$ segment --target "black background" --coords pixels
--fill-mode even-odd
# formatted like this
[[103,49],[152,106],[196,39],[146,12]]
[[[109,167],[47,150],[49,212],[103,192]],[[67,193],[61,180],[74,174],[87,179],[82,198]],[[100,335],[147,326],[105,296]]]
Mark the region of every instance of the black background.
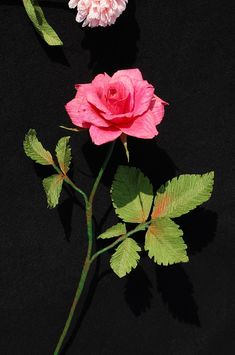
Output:
[[[0,149],[1,159],[0,316],[0,353],[4,355],[23,355],[52,354],[70,308],[86,251],[85,221],[81,200],[68,190],[63,191],[60,206],[53,210],[48,210],[40,179],[51,173],[50,169],[36,166],[23,154],[22,141],[29,128],[35,128],[44,145],[52,150],[60,137],[67,134],[58,125],[71,125],[63,106],[75,95],[74,84],[88,82],[98,73],[105,71],[110,74],[119,69],[139,67],[146,79],[155,86],[158,95],[170,103],[156,139],[149,141],[130,139],[131,164],[140,168],[149,176],[155,187],[178,174],[215,171],[215,186],[212,198],[203,207],[177,220],[184,232],[190,258],[189,264],[166,267],[158,267],[143,254],[140,264],[127,278],[119,279],[109,269],[109,253],[101,257],[93,267],[70,334],[70,340],[66,343],[64,354],[99,355],[145,355],[191,355],[230,354],[235,351],[234,336],[234,205],[231,200],[234,195],[234,165],[233,142],[234,117],[232,110],[232,2],[211,0],[130,0],[126,10],[113,27],[102,29],[84,29],[75,22],[75,12],[69,9],[66,1],[41,1],[46,17],[64,42],[63,48],[48,48],[35,32],[20,2],[2,0],[0,4],[1,61],[1,132]],[[107,145],[99,147],[92,145],[87,133],[72,134],[72,145],[74,161],[73,177],[87,193],[107,150]],[[110,204],[109,187],[117,164],[126,162],[122,146],[118,143],[95,200],[95,226],[97,234],[116,221]]]

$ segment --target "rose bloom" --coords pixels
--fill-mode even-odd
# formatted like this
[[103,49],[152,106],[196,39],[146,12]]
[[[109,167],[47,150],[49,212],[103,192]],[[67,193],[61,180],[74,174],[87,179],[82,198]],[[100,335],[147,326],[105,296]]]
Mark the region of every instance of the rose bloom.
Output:
[[68,5],[71,9],[77,7],[77,11],[76,22],[83,22],[83,26],[95,27],[100,26],[105,27],[105,26],[114,24],[116,20],[125,9],[126,8],[126,4],[128,0],[70,0]]
[[150,139],[154,137],[158,134],[156,127],[161,121],[164,115],[164,107],[166,103],[154,94],[154,87],[143,79],[141,72],[137,69],[131,69],[127,70],[119,70],[111,77],[105,73],[97,75],[91,83],[87,84],[79,84],[75,86],[77,90],[75,98],[66,104],[66,109],[74,125],[83,128],[88,129],[92,140],[94,144],[99,145],[112,141],[121,136],[122,134],[145,139]]

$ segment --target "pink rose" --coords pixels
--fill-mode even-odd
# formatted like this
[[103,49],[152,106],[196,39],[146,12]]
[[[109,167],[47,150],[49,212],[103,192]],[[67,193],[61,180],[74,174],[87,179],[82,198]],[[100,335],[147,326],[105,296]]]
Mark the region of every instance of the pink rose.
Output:
[[145,139],[150,139],[158,134],[156,127],[161,121],[164,115],[164,107],[166,103],[154,94],[154,87],[145,80],[144,81],[141,72],[137,69],[130,69],[117,71],[112,77],[106,74],[98,74],[90,84],[79,84],[75,86],[77,90],[76,97],[65,105],[66,109],[74,125],[79,127],[88,129],[92,140],[97,146],[114,140],[124,134]]

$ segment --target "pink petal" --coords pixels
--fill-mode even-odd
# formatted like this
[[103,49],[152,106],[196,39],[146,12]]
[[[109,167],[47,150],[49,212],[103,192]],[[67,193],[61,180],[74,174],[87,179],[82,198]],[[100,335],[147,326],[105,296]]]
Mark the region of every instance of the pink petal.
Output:
[[164,110],[165,112],[164,106],[167,105],[168,105],[168,103],[164,101],[160,98],[155,95],[154,96],[150,105],[150,109],[152,112],[154,116],[154,120],[156,125],[157,125],[161,122],[164,115]]
[[112,77],[112,79],[116,78],[115,79],[120,77],[121,76],[126,76],[132,79],[137,80],[143,80],[142,74],[141,73],[139,69],[128,69],[124,70],[120,70],[115,73]]
[[135,120],[128,124],[120,124],[118,125],[122,132],[128,135],[133,136],[139,138],[147,139],[151,139],[152,138],[158,134],[155,124],[153,115],[150,110],[146,112],[146,113],[141,116],[137,117]]
[[90,127],[90,123],[85,119],[83,113],[80,113],[78,108],[79,106],[78,100],[75,98],[68,102],[65,106],[65,108],[73,124],[79,127],[85,128],[89,128]]
[[[92,124],[103,127],[108,127],[109,125],[100,113],[96,108],[96,106],[89,103],[87,99],[87,93],[94,89],[91,84],[79,84],[75,86],[77,90],[76,96],[75,97],[78,101],[78,105],[79,115]],[[94,80],[96,80],[96,78],[101,76],[102,75],[98,75]]]
[[146,81],[142,80],[144,81],[135,81],[134,85],[135,91],[135,100],[134,115],[136,116],[141,115],[148,110],[152,99],[154,94],[154,90],[153,86]]
[[109,111],[104,102],[104,95],[109,82],[111,78],[108,74],[104,73],[105,74],[100,74],[95,77],[89,87],[86,88],[86,97],[89,102],[99,110],[103,112],[109,112]]
[[94,87],[95,86],[91,87],[86,91],[86,95],[87,101],[99,110],[103,112],[109,112],[108,108],[106,107],[102,101],[103,91],[103,89],[96,89],[98,88]]
[[104,128],[100,128],[95,126],[91,126],[89,130],[90,135],[92,140],[94,144],[99,145],[109,142],[113,141],[121,135],[122,133],[119,129],[114,127]]
[[107,73],[103,73],[105,74],[99,74],[93,79],[92,84],[93,86],[98,87],[102,87],[106,84],[108,84],[111,78]]
[[[116,87],[120,94],[121,94],[122,91],[123,98],[125,102],[123,106],[123,102],[120,102],[120,108],[117,107],[114,111],[110,109],[111,113],[116,111],[118,113],[116,114],[121,114],[134,111],[133,110],[134,104],[134,89],[132,81],[129,77],[125,76],[121,76],[117,78],[119,80],[112,78],[110,81],[107,87],[106,86],[106,90],[110,90],[108,89],[113,86]],[[117,104],[118,105],[118,101]]]
[[81,98],[77,97],[76,97],[65,105],[66,110],[72,121],[74,125],[85,128],[89,128],[91,124],[94,124],[98,126],[104,127],[108,127],[109,123],[104,120],[91,106],[87,101],[82,102]]

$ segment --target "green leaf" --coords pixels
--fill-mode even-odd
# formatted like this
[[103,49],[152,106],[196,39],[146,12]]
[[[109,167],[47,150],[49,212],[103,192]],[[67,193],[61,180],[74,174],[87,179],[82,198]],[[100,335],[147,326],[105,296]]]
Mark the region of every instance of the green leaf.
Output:
[[66,175],[69,169],[69,168],[71,161],[71,148],[69,144],[69,141],[70,137],[68,136],[66,137],[62,137],[58,142],[56,148],[56,154],[58,161],[60,167],[63,173]]
[[112,256],[110,262],[111,267],[113,270],[120,278],[124,276],[131,271],[132,268],[136,268],[138,260],[140,259],[140,255],[137,253],[142,250],[141,249],[136,242],[136,241],[131,238],[127,238],[118,246],[115,252]]
[[24,147],[25,154],[30,158],[36,162],[42,165],[52,165],[54,164],[53,159],[49,151],[45,150],[41,143],[39,141],[37,137],[36,132],[34,129],[30,129],[26,135],[25,138],[23,145]]
[[155,198],[154,204],[154,208],[152,214],[152,219],[160,217],[178,217],[186,213],[195,208],[209,199],[211,195],[213,187],[214,177],[214,172],[210,172],[202,175],[196,174],[188,175],[188,174],[173,178],[172,180],[168,182],[159,189]]
[[184,262],[188,262],[188,257],[186,251],[187,247],[182,237],[183,233],[179,228],[180,227],[169,218],[159,218],[150,225],[146,234],[145,241],[145,250],[147,251],[150,258],[154,257],[154,262],[160,265],[170,265],[175,263]]
[[140,223],[146,221],[148,217],[151,207],[153,199],[153,188],[148,178],[138,169],[133,167],[123,166],[119,166],[115,175],[111,190],[111,194],[113,205],[117,214],[123,221],[133,223]]
[[37,0],[23,0],[23,3],[26,11],[35,28],[48,45],[54,46],[63,45],[63,43],[58,36],[51,26],[48,23],[40,6],[39,5]]
[[98,238],[105,239],[116,237],[126,234],[126,228],[125,224],[121,223],[117,223],[119,224],[114,225],[106,230],[106,231],[98,236]]
[[43,186],[46,193],[48,205],[48,207],[55,208],[58,203],[60,195],[62,189],[63,181],[63,176],[59,174],[55,174],[53,175],[48,177],[44,179],[43,180]]

